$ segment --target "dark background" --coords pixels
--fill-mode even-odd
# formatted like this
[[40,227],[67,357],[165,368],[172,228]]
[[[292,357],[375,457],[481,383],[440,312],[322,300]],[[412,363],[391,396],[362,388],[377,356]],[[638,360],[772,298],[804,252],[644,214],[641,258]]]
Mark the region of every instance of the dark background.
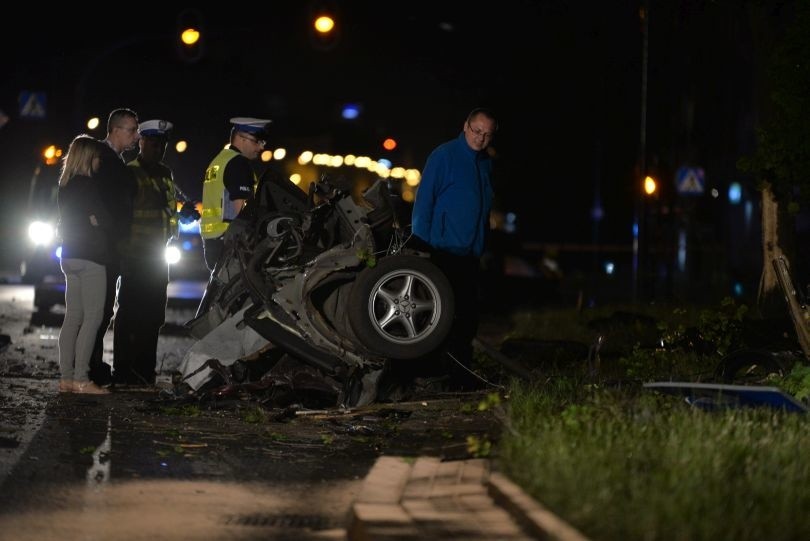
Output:
[[[734,226],[723,198],[731,181],[743,182],[745,199],[756,199],[753,181],[736,171],[736,161],[753,149],[760,105],[767,90],[762,64],[788,13],[781,2],[662,1],[649,6],[646,124],[642,125],[643,1],[589,2],[506,0],[475,7],[469,2],[324,2],[290,1],[247,4],[248,10],[200,10],[204,49],[198,61],[185,61],[177,46],[179,7],[136,9],[126,16],[104,6],[95,12],[52,15],[33,22],[20,22],[12,39],[9,27],[0,39],[0,108],[11,118],[0,130],[0,185],[6,249],[13,250],[29,181],[43,147],[52,143],[64,148],[92,116],[100,116],[103,125],[92,134],[101,136],[110,109],[130,106],[142,120],[161,117],[175,123],[174,139],[187,139],[190,150],[179,156],[171,148],[166,158],[183,190],[199,198],[205,166],[227,140],[230,116],[253,116],[274,119],[268,148],[285,147],[292,156],[307,148],[320,152],[365,154],[375,158],[388,157],[397,165],[421,169],[432,147],[459,134],[467,111],[476,106],[489,106],[499,114],[500,128],[495,140],[498,208],[516,213],[521,242],[631,245],[634,208],[640,194],[641,165],[660,182],[657,204],[669,214],[686,213],[717,231],[711,240],[731,247]],[[682,202],[674,192],[674,170],[684,165],[704,167],[708,191],[703,200]],[[313,37],[310,23],[319,5],[329,8],[337,19],[337,40],[326,47]],[[19,118],[18,93],[28,90],[47,93],[47,119]],[[342,103],[360,103],[362,115],[352,122],[339,117]],[[394,152],[383,151],[381,141],[390,135],[400,143]],[[717,187],[721,197],[711,202],[708,192]],[[601,209],[602,220],[593,220],[594,208]],[[642,130],[647,132],[642,153]]]

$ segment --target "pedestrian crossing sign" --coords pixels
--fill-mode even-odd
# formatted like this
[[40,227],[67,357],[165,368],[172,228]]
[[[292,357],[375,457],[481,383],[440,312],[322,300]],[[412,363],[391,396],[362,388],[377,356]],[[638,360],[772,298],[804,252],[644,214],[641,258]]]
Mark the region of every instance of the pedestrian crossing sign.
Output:
[[44,119],[46,116],[46,96],[44,92],[21,91],[18,98],[19,106],[19,113],[22,118]]
[[699,195],[704,193],[705,189],[705,173],[703,169],[698,167],[684,167],[679,168],[676,173],[676,189],[679,194],[688,195]]

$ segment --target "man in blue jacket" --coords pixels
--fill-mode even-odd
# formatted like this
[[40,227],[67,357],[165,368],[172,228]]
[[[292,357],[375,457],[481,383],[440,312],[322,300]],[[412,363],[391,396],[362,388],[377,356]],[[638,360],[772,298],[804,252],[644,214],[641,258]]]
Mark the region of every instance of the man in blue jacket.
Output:
[[432,247],[431,258],[446,275],[453,287],[455,299],[455,321],[445,348],[452,358],[469,367],[472,360],[472,341],[478,329],[478,279],[480,262],[489,230],[489,218],[493,197],[491,181],[492,163],[487,149],[497,129],[497,119],[489,109],[477,108],[469,113],[458,137],[442,144],[433,150],[426,162],[414,203],[412,218],[413,233]]

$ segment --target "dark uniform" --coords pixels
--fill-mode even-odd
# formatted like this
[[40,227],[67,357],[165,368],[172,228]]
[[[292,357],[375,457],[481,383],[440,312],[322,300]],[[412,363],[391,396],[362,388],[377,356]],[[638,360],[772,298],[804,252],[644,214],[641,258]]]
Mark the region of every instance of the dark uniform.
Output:
[[[141,154],[128,165],[134,177],[137,189],[133,204],[133,215],[130,235],[125,243],[121,263],[121,281],[118,291],[114,330],[114,381],[118,384],[150,385],[155,383],[156,354],[159,331],[165,321],[169,272],[165,254],[166,244],[177,232],[177,197],[172,171],[158,160],[162,160],[171,124],[165,121],[147,121],[140,124],[141,142]],[[150,153],[151,159],[144,158],[144,153]]]

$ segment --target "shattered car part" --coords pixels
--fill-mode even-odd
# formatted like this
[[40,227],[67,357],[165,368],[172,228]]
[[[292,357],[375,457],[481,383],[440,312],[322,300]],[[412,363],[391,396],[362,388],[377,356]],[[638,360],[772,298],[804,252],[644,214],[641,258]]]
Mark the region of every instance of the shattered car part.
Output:
[[[291,182],[268,173],[260,181],[255,200],[230,225],[223,238],[226,247],[211,276],[195,318],[187,324],[192,336],[219,349],[225,337],[252,330],[266,342],[253,344],[256,349],[271,344],[345,386],[341,394],[342,406],[374,401],[376,382],[387,362],[404,362],[422,357],[440,346],[449,332],[454,315],[452,290],[448,281],[423,250],[413,248],[408,229],[400,226],[394,197],[386,180],[379,180],[363,194],[362,202],[356,202],[348,190],[337,187],[326,177],[311,185],[308,196]],[[182,372],[198,388],[211,371],[196,371],[212,356],[227,366],[252,351],[236,348],[227,356],[208,355],[206,347],[200,347],[183,361]]]

